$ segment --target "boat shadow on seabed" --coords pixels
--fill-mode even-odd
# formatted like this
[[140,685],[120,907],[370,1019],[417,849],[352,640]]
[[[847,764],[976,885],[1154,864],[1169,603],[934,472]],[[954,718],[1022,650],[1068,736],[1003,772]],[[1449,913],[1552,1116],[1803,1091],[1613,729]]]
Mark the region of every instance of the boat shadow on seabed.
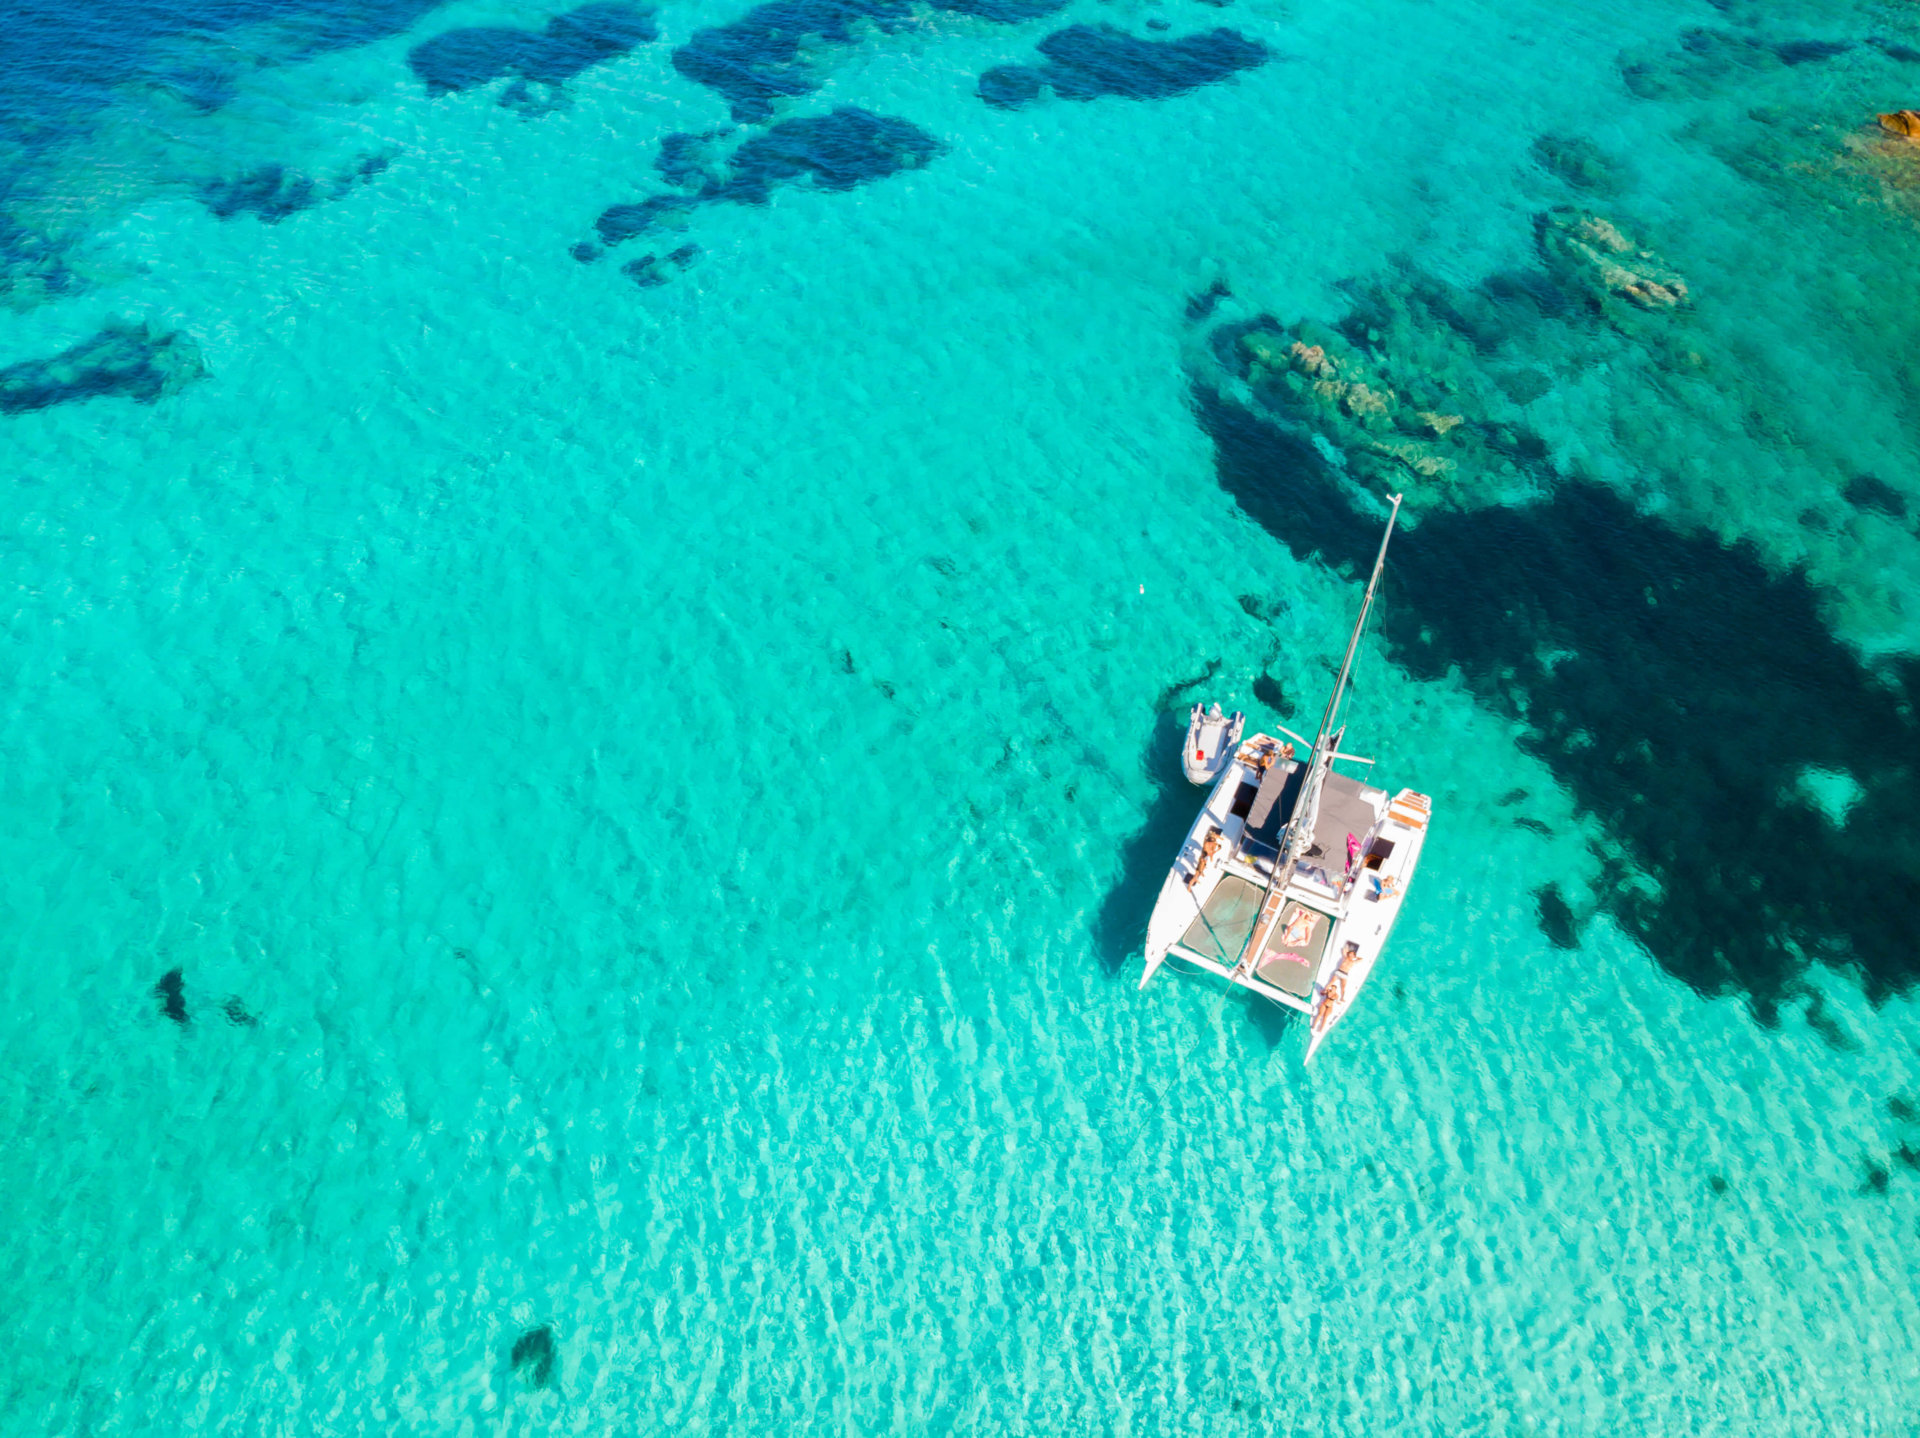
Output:
[[[1186,781],[1180,770],[1178,712],[1171,704],[1205,679],[1171,688],[1154,710],[1154,732],[1145,748],[1142,767],[1156,787],[1144,822],[1121,848],[1121,877],[1102,902],[1091,927],[1096,955],[1104,975],[1118,980],[1140,959],[1142,938],[1167,874],[1168,855],[1180,851],[1204,793]],[[1304,1029],[1304,1018],[1244,989],[1231,988],[1225,1001],[1242,1010],[1271,1051],[1298,1026]],[[1168,972],[1181,972],[1179,959],[1168,960]]]
[[[1602,852],[1601,906],[1669,972],[1706,996],[1742,994],[1758,1023],[1774,1026],[1782,1003],[1812,996],[1804,974],[1816,962],[1853,975],[1874,1004],[1914,987],[1920,970],[1910,924],[1920,905],[1920,663],[1907,658],[1874,673],[1833,636],[1819,614],[1817,593],[1801,572],[1770,573],[1753,550],[1671,527],[1597,483],[1552,476],[1549,496],[1524,506],[1431,510],[1399,539],[1381,631],[1393,660],[1417,678],[1439,679],[1457,670],[1480,703],[1525,725],[1525,744],[1605,831],[1612,853]],[[1365,570],[1379,524],[1314,447],[1201,383],[1193,404],[1214,446],[1221,487],[1297,556]],[[1107,906],[1142,915],[1188,798],[1161,794],[1145,831],[1127,848],[1125,878]],[[1805,794],[1808,774],[1849,774],[1859,797],[1843,815],[1824,814]]]

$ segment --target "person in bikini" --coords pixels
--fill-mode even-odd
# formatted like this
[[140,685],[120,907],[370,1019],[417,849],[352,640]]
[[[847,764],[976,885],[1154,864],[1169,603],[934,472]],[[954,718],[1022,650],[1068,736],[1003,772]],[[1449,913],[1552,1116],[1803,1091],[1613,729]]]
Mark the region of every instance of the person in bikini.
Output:
[[1203,843],[1200,856],[1193,870],[1185,880],[1186,887],[1191,890],[1204,873],[1208,864],[1218,852],[1221,846],[1221,830],[1212,828]]

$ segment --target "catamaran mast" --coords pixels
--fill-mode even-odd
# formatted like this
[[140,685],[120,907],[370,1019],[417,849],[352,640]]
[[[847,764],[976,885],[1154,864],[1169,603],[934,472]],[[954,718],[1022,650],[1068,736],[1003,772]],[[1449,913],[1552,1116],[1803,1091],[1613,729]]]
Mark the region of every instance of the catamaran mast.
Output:
[[1383,571],[1385,557],[1403,495],[1389,495],[1391,507],[1388,522],[1346,652],[1309,758],[1302,789],[1282,841],[1280,857],[1275,867],[1275,883],[1280,885],[1314,832],[1324,777],[1338,752],[1343,729],[1336,730],[1335,725],[1357,651]]
[[1381,578],[1385,555],[1397,518],[1402,496],[1393,494],[1388,522],[1339,674],[1309,756],[1301,790],[1280,843],[1280,849],[1256,919],[1233,970],[1234,980],[1249,966],[1257,966],[1284,909],[1283,898],[1297,862],[1312,841],[1324,778],[1338,754],[1343,730],[1335,727],[1355,656]]

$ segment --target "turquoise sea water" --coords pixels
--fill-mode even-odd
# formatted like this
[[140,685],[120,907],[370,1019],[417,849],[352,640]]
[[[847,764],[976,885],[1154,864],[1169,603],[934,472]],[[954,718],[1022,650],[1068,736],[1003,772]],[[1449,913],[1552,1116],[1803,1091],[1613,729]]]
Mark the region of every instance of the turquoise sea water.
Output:
[[[527,3],[33,7],[0,48],[5,87],[0,386],[7,690],[0,712],[0,1425],[9,1433],[1904,1433],[1920,1420],[1920,954],[1910,936],[1920,884],[1920,384],[1920,164],[1862,126],[1920,98],[1920,41],[1908,9],[1812,0],[1791,7],[1128,0],[991,14],[881,7],[787,56],[698,70],[743,0],[673,0],[576,46]],[[1278,412],[1236,342],[1249,327],[1344,326],[1342,343],[1453,393],[1490,462],[1424,488],[1359,675],[1352,724],[1386,780],[1432,793],[1437,817],[1411,904],[1366,1000],[1307,1070],[1297,1029],[1197,981],[1134,989],[1145,911],[1195,803],[1173,757],[1193,697],[1310,725],[1358,598],[1353,536],[1377,532],[1345,431]],[[1568,204],[1609,216],[1687,282],[1685,311],[1642,315],[1552,272],[1535,217]],[[701,189],[655,170],[668,135],[697,135],[705,199],[606,249],[607,209]],[[780,126],[851,110],[911,126],[828,134]],[[1179,52],[1071,42],[1101,24]]]

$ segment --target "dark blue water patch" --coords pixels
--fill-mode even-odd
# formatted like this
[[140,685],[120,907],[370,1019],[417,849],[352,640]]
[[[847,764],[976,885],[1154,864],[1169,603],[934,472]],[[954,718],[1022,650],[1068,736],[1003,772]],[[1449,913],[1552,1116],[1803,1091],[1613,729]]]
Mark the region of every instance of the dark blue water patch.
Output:
[[1111,978],[1119,975],[1133,956],[1140,954],[1148,920],[1170,866],[1194,821],[1200,803],[1196,793],[1178,769],[1175,759],[1181,741],[1164,714],[1153,714],[1158,727],[1144,747],[1142,762],[1154,789],[1147,814],[1139,829],[1119,844],[1120,877],[1098,906],[1089,930],[1100,969]]
[[1254,697],[1280,718],[1288,718],[1294,713],[1294,702],[1281,680],[1273,675],[1263,672],[1253,680],[1252,690]]
[[550,1325],[543,1325],[520,1334],[510,1350],[510,1364],[528,1388],[538,1391],[550,1387],[557,1359],[556,1341]]
[[63,246],[49,236],[21,225],[0,209],[0,305],[23,310],[37,303],[77,292],[81,287],[80,276],[69,266]]
[[[699,30],[673,54],[673,65],[685,77],[725,97],[736,122],[764,122],[772,116],[776,102],[813,93],[823,81],[820,64],[823,49],[856,44],[863,24],[888,34],[903,28],[915,15],[914,0],[770,0],[724,26]],[[931,8],[999,23],[1017,23],[1055,12],[1066,0],[936,0]]]
[[1180,95],[1266,63],[1271,53],[1265,46],[1225,27],[1168,41],[1142,39],[1105,24],[1071,26],[1046,37],[1037,47],[1046,62],[1038,66],[997,66],[983,73],[978,84],[979,97],[997,108],[1012,108],[1037,98],[1045,87],[1063,99],[1086,101],[1110,95],[1150,101]]
[[614,3],[595,3],[550,19],[542,30],[502,27],[468,27],[447,32],[415,46],[408,54],[408,64],[434,97],[473,88],[510,75],[519,77],[502,102],[525,111],[536,104],[525,82],[557,87],[592,66],[625,54],[658,36],[653,10]]
[[695,197],[680,195],[661,195],[636,203],[611,206],[596,220],[596,231],[606,245],[616,245],[645,232],[663,217],[683,215],[693,210],[699,202]]
[[386,170],[391,163],[387,156],[368,156],[349,172],[329,180],[318,180],[278,164],[264,165],[232,178],[204,181],[197,188],[198,196],[211,213],[224,220],[248,212],[270,225],[327,201],[337,199]]
[[1847,53],[1856,48],[1855,42],[1811,39],[1801,39],[1777,43],[1774,48],[1776,56],[1789,67],[1826,61]]
[[[1420,679],[1462,675],[1479,701],[1523,725],[1525,742],[1602,830],[1602,903],[1663,967],[1705,995],[1743,994],[1757,1020],[1772,1025],[1783,1002],[1807,997],[1806,970],[1818,962],[1854,977],[1874,1004],[1913,988],[1920,970],[1910,917],[1920,910],[1920,718],[1920,661],[1901,660],[1872,672],[1823,625],[1817,593],[1801,572],[1771,573],[1752,549],[1672,527],[1598,484],[1561,478],[1539,469],[1548,497],[1527,506],[1432,510],[1394,540],[1381,627],[1393,658]],[[1193,399],[1214,446],[1219,481],[1247,513],[1295,552],[1364,572],[1379,538],[1379,515],[1312,445],[1201,383]],[[1852,774],[1862,795],[1841,824],[1800,795],[1801,777],[1812,768]],[[1465,756],[1434,756],[1434,764],[1478,762]]]
[[177,967],[168,971],[154,984],[153,995],[159,1001],[162,1016],[179,1025],[187,1025],[190,1020],[184,997],[183,969]]
[[1536,163],[1566,185],[1603,198],[1616,197],[1627,188],[1629,173],[1625,164],[1587,137],[1578,135],[1546,134],[1535,139],[1531,152]]
[[663,138],[655,163],[656,171],[666,183],[680,188],[695,189],[724,178],[724,165],[718,143],[732,133],[729,128],[696,133],[672,133]]
[[683,76],[718,93],[728,101],[735,120],[756,123],[771,118],[776,100],[806,95],[822,82],[813,65],[801,57],[803,49],[816,54],[822,46],[851,46],[857,38],[856,27],[864,21],[887,33],[902,26],[913,14],[912,0],[776,0],[755,7],[730,24],[698,31],[672,55],[672,64]]
[[1908,515],[1908,504],[1903,494],[1880,478],[1870,474],[1859,474],[1849,482],[1844,492],[1846,502],[1858,509],[1897,521],[1904,521]]
[[1185,307],[1185,318],[1188,323],[1198,323],[1210,318],[1222,302],[1232,297],[1232,290],[1225,280],[1216,279],[1203,291],[1189,298]]
[[150,323],[134,324],[115,319],[87,341],[47,359],[31,360],[0,368],[0,414],[13,414],[105,396],[122,396],[148,405],[207,373],[198,345],[182,331],[162,332]]
[[216,217],[226,219],[244,212],[254,213],[265,223],[274,223],[318,203],[318,185],[311,177],[288,171],[283,165],[269,164],[232,179],[203,182],[199,188],[201,200]]
[[623,265],[620,270],[642,288],[652,288],[667,284],[672,272],[685,270],[700,253],[697,245],[685,244],[663,256],[649,254]]
[[222,1004],[222,1013],[231,1025],[250,1028],[258,1026],[258,1018],[250,1012],[242,999],[238,996],[229,996]]
[[776,188],[807,178],[823,190],[844,191],[907,170],[922,167],[944,150],[940,142],[908,121],[852,107],[843,107],[828,114],[783,121],[750,138],[736,150],[722,172],[707,179],[697,193],[657,195],[641,202],[610,207],[595,224],[603,243],[614,245],[648,230],[664,218],[683,215],[702,205],[726,202],[765,205]]
[[1576,915],[1556,884],[1550,883],[1535,891],[1536,910],[1539,927],[1552,946],[1562,950],[1573,950],[1579,947],[1578,923]]
[[1633,94],[1646,99],[1707,98],[1730,84],[1748,83],[1766,72],[1825,62],[1856,49],[1855,42],[1804,38],[1774,40],[1755,34],[1698,27],[1683,31],[1676,47],[1655,51],[1637,50],[1620,57],[1622,78]]
[[1887,57],[1902,63],[1920,63],[1920,50],[1900,42],[1889,40],[1883,37],[1870,37],[1867,43]]

